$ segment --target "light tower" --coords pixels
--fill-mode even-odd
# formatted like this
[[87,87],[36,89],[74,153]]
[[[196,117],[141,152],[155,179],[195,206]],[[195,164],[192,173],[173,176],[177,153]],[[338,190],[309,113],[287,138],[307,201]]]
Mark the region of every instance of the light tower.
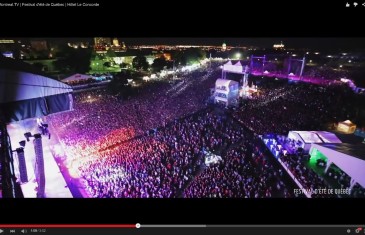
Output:
[[[18,148],[16,150],[19,163],[19,165],[20,181],[23,183],[29,182],[28,181],[27,169],[26,164],[24,152],[24,148],[22,147]],[[25,144],[25,141],[24,142]]]
[[305,65],[305,62],[306,60],[304,55],[303,59],[293,59],[290,55],[289,60],[288,66],[288,70],[287,73],[289,77],[291,70],[292,65],[291,67],[293,61],[297,61],[301,63],[301,65],[299,77],[300,81],[302,78]]
[[242,85],[243,87],[247,87],[248,85],[249,68],[250,67],[246,65],[243,72],[244,72],[243,76]]
[[33,142],[35,151],[36,159],[36,163],[35,172],[36,180],[38,184],[37,194],[37,198],[44,198],[45,196],[45,179],[44,162],[43,153],[42,138],[41,134],[36,134],[35,133]]
[[262,56],[257,56],[251,55],[250,62],[250,70],[253,71],[254,71],[254,59],[258,59],[260,61],[262,58],[262,66],[261,73],[263,74],[265,66],[266,59],[266,55]]

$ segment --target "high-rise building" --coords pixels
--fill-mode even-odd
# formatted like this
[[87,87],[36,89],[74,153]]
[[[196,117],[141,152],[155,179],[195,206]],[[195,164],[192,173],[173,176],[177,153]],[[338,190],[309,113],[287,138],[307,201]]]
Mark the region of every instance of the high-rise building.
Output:
[[112,43],[111,42],[111,38],[103,37],[95,37],[94,40],[94,44],[95,46],[99,46],[110,47]]

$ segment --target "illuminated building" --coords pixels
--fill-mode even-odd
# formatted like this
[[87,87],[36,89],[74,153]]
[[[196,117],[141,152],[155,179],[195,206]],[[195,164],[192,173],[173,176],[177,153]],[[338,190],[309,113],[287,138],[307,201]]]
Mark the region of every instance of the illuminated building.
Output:
[[77,48],[88,48],[89,46],[89,42],[83,42],[79,41],[81,42],[68,42],[67,46],[68,44],[68,46],[76,49]]
[[19,41],[11,39],[0,39],[0,52],[4,57],[13,58],[17,58],[15,59],[21,58],[21,49],[26,47],[26,45],[21,43],[23,42],[19,40]]
[[31,41],[30,42],[31,48],[35,50],[36,51],[43,51],[48,50],[47,41],[43,40],[33,40]]
[[223,43],[222,46],[222,51],[226,51],[227,48],[226,43]]
[[99,37],[95,37],[94,40],[94,48],[97,53],[106,53],[107,49],[108,51],[111,45],[111,38]]
[[113,46],[119,47],[120,46],[119,41],[117,38],[114,38],[113,41]]
[[122,52],[126,51],[126,47],[123,41],[120,45],[118,38],[114,38],[112,41],[111,38],[97,37],[95,37],[94,40],[94,48],[97,53],[105,53],[110,49],[116,52]]
[[95,37],[94,40],[94,45],[97,46],[110,46],[111,44],[111,38],[103,37]]
[[152,55],[156,58],[164,57],[165,59],[169,61],[170,59],[171,61],[171,53],[167,53],[163,51],[152,51]]
[[12,44],[16,42],[13,40],[1,39],[0,42],[0,44]]
[[114,43],[112,44],[110,49],[116,52],[124,52],[126,51],[126,47],[123,41],[122,44],[120,44],[118,39],[116,38],[114,38],[112,42]]
[[279,44],[274,44],[273,47],[276,51],[277,50],[280,49],[278,50],[284,49],[284,44],[282,42]]
[[5,57],[10,58],[14,58],[13,53],[11,52],[4,52],[1,54]]

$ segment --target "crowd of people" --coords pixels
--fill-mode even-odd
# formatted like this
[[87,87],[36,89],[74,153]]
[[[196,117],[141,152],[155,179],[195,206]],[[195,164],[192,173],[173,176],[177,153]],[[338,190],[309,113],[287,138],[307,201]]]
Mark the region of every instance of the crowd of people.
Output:
[[[75,108],[73,112],[52,116],[49,121],[55,128],[66,150],[68,156],[67,165],[70,171],[86,179],[92,197],[168,197],[177,195],[177,191],[191,175],[195,170],[192,164],[198,160],[188,158],[193,150],[196,155],[203,149],[208,151],[221,145],[225,145],[238,136],[233,129],[220,130],[218,127],[210,129],[203,123],[212,123],[218,126],[219,121],[213,116],[202,117],[193,127],[190,119],[184,119],[181,127],[177,118],[198,111],[205,107],[206,100],[209,95],[209,87],[213,86],[218,72],[212,69],[208,71],[196,71],[174,83],[164,83],[158,82],[150,84],[140,91],[139,97],[134,97],[129,100],[123,101],[102,91],[93,91],[77,94],[75,100]],[[185,131],[182,142],[176,140],[170,147],[166,145],[166,137],[177,138]],[[135,169],[136,165],[141,169],[149,170],[148,174],[136,175]],[[161,174],[165,174],[160,186],[158,181],[150,180]],[[214,129],[215,132],[228,132],[223,136],[219,137],[211,133]],[[169,156],[166,151],[173,151],[169,148],[174,148],[179,153]],[[180,162],[169,160],[172,156],[177,157],[182,154]],[[130,194],[113,194],[121,191],[125,191],[128,186]],[[156,136],[142,136],[146,133],[154,132]],[[175,169],[173,177],[169,174],[171,169]],[[166,128],[172,122],[176,122],[172,127]],[[141,185],[144,178],[147,187]],[[172,93],[172,98],[164,94]],[[156,127],[162,127],[162,130],[157,131]],[[190,175],[181,169],[189,170]],[[116,187],[121,190],[112,190]],[[120,176],[125,180],[121,181]],[[145,191],[141,192],[142,187]]]
[[322,66],[317,66],[315,67],[310,67],[305,70],[303,75],[306,76],[315,78],[330,79],[334,80],[340,78],[346,78],[350,77],[350,73],[346,70],[344,69],[338,70],[340,69],[334,69],[330,67]]
[[[217,63],[210,67],[185,74],[176,81],[150,81],[138,89],[137,95],[124,100],[109,94],[104,90],[80,92],[75,95],[74,111],[51,116],[48,121],[57,133],[67,154],[67,166],[72,175],[84,179],[89,197],[108,198],[195,197],[243,197],[251,198],[274,197],[295,197],[293,185],[285,171],[266,149],[257,135],[269,133],[286,135],[291,130],[320,130],[325,123],[346,120],[350,112],[344,99],[338,98],[339,94],[346,96],[348,90],[339,85],[323,86],[308,84],[290,84],[277,81],[265,81],[260,84],[258,93],[250,100],[245,100],[237,109],[223,109],[207,106],[210,95],[210,91],[221,72]],[[325,187],[324,180],[314,172],[300,165],[299,159],[294,154],[280,157],[283,161],[306,187]],[[221,157],[221,161],[208,165],[204,164],[207,153],[213,153]]]
[[[190,198],[199,198],[203,197],[220,198],[253,198],[294,197],[291,185],[284,181],[284,171],[271,163],[269,154],[261,149],[258,143],[254,144],[252,139],[246,138],[239,145],[229,150],[222,161],[206,168],[204,172],[198,176],[194,182],[185,190],[185,197]],[[255,138],[255,142],[260,141]]]
[[[320,189],[327,189],[331,188],[325,180],[321,177],[318,174],[308,167],[306,167],[303,161],[307,160],[303,157],[301,157],[297,154],[287,154],[285,155],[281,154],[280,158],[283,163],[287,166],[289,170],[293,175],[300,183],[304,189],[308,190],[310,189],[314,192]],[[336,197],[336,194],[326,194],[314,193],[310,192],[311,196],[316,198],[319,197],[327,198],[330,197]]]
[[[148,130],[161,126],[175,119],[188,114],[193,113],[205,107],[206,100],[209,95],[209,88],[214,86],[215,78],[219,72],[214,68],[208,71],[197,70],[187,75],[179,81],[172,83],[162,81],[150,82],[142,88],[138,88],[138,95],[127,100],[121,100],[119,97],[108,94],[106,90],[96,90],[77,93],[74,96],[74,111],[60,115],[49,116],[50,122],[57,124],[57,131],[70,146],[81,137],[86,144],[90,144],[98,139],[109,134],[115,130],[122,129],[133,130],[135,135],[139,135],[143,134]],[[172,91],[174,93],[173,97],[169,96]],[[85,133],[85,128],[89,129]]]
[[[88,191],[91,197],[108,198],[160,197],[162,198],[171,197],[270,197],[274,196],[291,197],[291,191],[282,180],[283,170],[274,167],[269,161],[269,155],[262,147],[251,143],[249,138],[245,138],[245,129],[241,127],[232,119],[226,116],[215,114],[214,109],[208,109],[184,118],[176,120],[164,127],[158,129],[146,136],[139,137],[122,144],[116,145],[104,150],[92,151],[87,147],[81,152],[74,152],[78,157],[74,159],[72,167],[80,171],[80,176],[86,180]],[[205,166],[205,158],[207,151],[223,156],[223,161],[213,166]],[[217,185],[222,187],[216,191]]]
[[[339,189],[349,189],[351,186],[351,177],[335,165],[332,164],[325,174],[328,179],[329,180],[334,181],[336,185],[337,184]],[[365,188],[361,187],[362,186],[357,183],[356,182],[351,191],[346,191],[339,193],[338,193],[340,197],[348,197],[361,198],[365,198]]]
[[188,117],[176,120],[168,125],[153,132],[146,136],[139,137],[125,143],[104,150],[84,153],[84,155],[78,154],[78,158],[74,160],[72,167],[80,169],[80,176],[86,180],[89,193],[93,197],[181,197],[184,186],[191,181],[204,164],[205,152],[214,152],[218,154],[239,140],[243,129],[238,129],[232,125],[233,120],[227,121],[209,109]]
[[324,87],[305,83],[301,84],[276,83],[270,84],[260,87],[258,95],[253,99],[244,102],[241,107],[233,112],[234,117],[257,134],[264,134],[271,133],[287,135],[288,131],[293,130],[317,130],[326,129],[328,124],[333,124],[350,118],[350,108],[348,102],[342,97],[349,91],[344,85],[334,85]]

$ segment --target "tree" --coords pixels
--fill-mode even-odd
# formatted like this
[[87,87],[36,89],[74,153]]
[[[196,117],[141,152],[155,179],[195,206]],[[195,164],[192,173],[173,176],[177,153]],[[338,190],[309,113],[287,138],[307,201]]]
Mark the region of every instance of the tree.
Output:
[[128,79],[132,79],[132,75],[130,71],[124,70],[123,71],[114,76],[113,80],[108,84],[107,88],[110,93],[114,95],[116,95],[118,94],[125,98],[131,95],[132,93],[132,88],[128,83]]
[[37,62],[32,65],[41,71],[43,70],[44,66],[42,63],[38,62]]
[[114,50],[109,49],[106,54],[106,56],[110,58],[111,59],[114,57],[116,57],[116,54]]
[[180,51],[178,50],[174,52],[173,57],[175,62],[175,66],[178,65],[180,65],[185,66],[187,62],[186,59],[186,57],[184,51]]
[[129,67],[130,66],[126,63],[124,62],[120,64],[120,68],[124,69]]
[[206,57],[206,52],[199,48],[189,48],[184,52],[184,56],[186,61],[186,64],[190,65],[201,62],[200,61],[200,60],[204,60]]
[[149,66],[149,65],[145,56],[141,56],[139,55],[135,57],[134,56],[132,63],[133,68],[135,68],[137,70],[144,69],[142,70],[147,70]]
[[65,43],[59,43],[61,44],[56,44],[53,46],[53,50],[52,52],[56,58],[61,57],[65,57],[69,56],[69,55],[74,49],[70,47]]
[[166,61],[165,57],[161,56],[163,57],[161,57],[154,59],[152,66],[153,71],[156,72],[160,72],[164,67],[168,65],[167,61]]
[[54,62],[54,65],[56,69],[60,71],[65,71],[68,67],[70,71],[70,72],[77,73],[85,73],[89,71],[90,69],[90,64],[92,52],[91,49],[87,49],[81,48],[75,49],[71,48],[71,50],[67,49],[66,50],[68,51],[64,52],[65,57],[61,58]]
[[111,62],[106,62],[102,65],[105,67],[111,67]]

